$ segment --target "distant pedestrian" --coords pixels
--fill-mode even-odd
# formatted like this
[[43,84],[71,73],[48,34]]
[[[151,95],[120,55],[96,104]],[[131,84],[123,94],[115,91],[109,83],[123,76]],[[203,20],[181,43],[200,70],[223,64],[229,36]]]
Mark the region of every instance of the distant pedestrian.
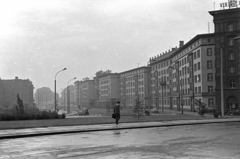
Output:
[[120,102],[118,101],[116,105],[114,107],[114,112],[116,123],[117,125],[120,119]]

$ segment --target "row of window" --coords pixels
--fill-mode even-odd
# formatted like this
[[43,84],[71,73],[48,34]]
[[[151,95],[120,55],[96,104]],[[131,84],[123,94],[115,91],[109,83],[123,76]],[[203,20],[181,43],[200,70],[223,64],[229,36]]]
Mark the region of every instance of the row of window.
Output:
[[131,77],[122,78],[121,81],[123,83],[125,79],[126,81],[125,82],[136,80],[134,78],[137,76],[139,80],[140,79],[143,79],[144,78],[144,74],[137,74],[139,75],[130,76]]
[[200,50],[196,50],[198,51],[193,53],[194,57],[194,59],[199,58],[200,58]]
[[81,85],[82,89],[88,88],[88,85],[82,85],[82,87]]
[[[129,78],[128,79],[130,78],[128,77],[124,77],[126,76],[131,76],[132,74],[132,77],[139,74],[144,72],[144,69],[141,69],[137,70],[129,72],[122,74],[121,73],[121,77]],[[121,78],[123,79],[125,78]]]
[[[181,76],[189,73],[189,67],[186,66],[181,68],[183,69],[179,71],[179,76]],[[201,63],[199,62],[197,63],[195,63],[194,66],[194,71],[197,71],[201,69]],[[213,68],[213,64],[212,60],[208,60],[207,63],[207,69],[211,69]],[[164,74],[168,72],[164,70],[164,73],[163,70],[158,72],[158,76],[164,75],[166,75]],[[173,76],[173,80],[176,76],[176,72],[172,74]],[[166,82],[166,77],[164,77],[163,78]],[[153,73],[152,76],[153,77],[154,77]]]
[[110,85],[107,85],[99,87],[102,89],[100,90],[107,89],[108,89]]
[[[135,82],[128,82],[126,85],[126,87],[134,87],[135,86]],[[139,86],[144,85],[144,81],[138,81],[138,84]],[[122,86],[124,86],[123,84]]]
[[[234,80],[230,80],[229,83],[229,88],[236,88],[236,81]],[[186,95],[190,93],[190,88],[183,88],[183,89],[182,93]],[[195,87],[195,93],[201,93],[201,86],[197,87]],[[208,86],[208,93],[210,93],[214,92],[213,87],[214,86]],[[211,81],[212,79],[212,73],[209,73],[208,76],[208,80]],[[200,81],[200,75],[196,76],[195,77],[195,82],[198,81]],[[184,81],[185,81],[185,85],[186,83],[186,79],[184,80],[181,80],[183,85],[184,85]],[[177,86],[176,82],[173,82],[173,87]],[[177,93],[177,91],[173,91],[173,95],[176,95]],[[152,90],[154,90],[154,87],[152,87]],[[168,85],[167,88],[169,88]]]
[[[184,78],[186,79],[181,79],[179,80],[180,84],[181,85],[185,85],[190,84],[190,78]],[[200,82],[201,82],[201,74],[196,75],[194,77],[194,81],[195,83]],[[207,81],[213,81],[213,73],[208,73],[207,76]],[[172,82],[173,87],[177,87],[177,82]],[[164,76],[162,80],[165,81],[166,81],[166,77]],[[169,84],[167,84],[167,88],[169,88]],[[153,84],[154,83],[157,81],[153,80]],[[155,86],[152,86],[153,89]]]
[[201,69],[201,65],[199,61],[198,63],[195,63],[194,66],[194,71],[200,70]]
[[110,93],[110,91],[108,90],[102,90],[100,91],[101,95]]
[[[183,66],[184,65],[189,62],[189,59],[186,57],[181,60],[179,60],[179,67]],[[198,58],[200,58],[201,54],[200,50],[198,50],[194,52],[193,55],[194,60]],[[212,48],[207,48],[207,56],[212,56],[213,52]],[[173,68],[175,68],[175,65],[173,65]]]
[[[134,93],[136,89],[134,88],[129,88],[131,89],[126,89],[126,93],[129,94],[130,93]],[[138,92],[144,92],[144,87],[140,87],[139,89],[138,87]],[[119,91],[121,92],[122,95],[124,92],[124,90]]]
[[103,80],[105,81],[101,81],[100,84],[101,85],[107,84],[110,83],[110,80]]
[[[184,65],[188,62],[188,58],[187,57],[179,61],[179,65],[180,67]],[[199,62],[195,64],[194,65],[194,71],[200,70],[201,68],[200,62]],[[164,70],[158,71],[158,76],[162,75],[166,75],[168,72],[168,70],[166,69]],[[212,61],[210,60],[208,61],[207,62],[207,67],[208,69],[212,69],[213,68],[212,63]],[[200,56],[200,50],[196,51],[198,52],[194,52],[194,59],[199,58]],[[207,48],[207,56],[212,56],[212,48]],[[234,58],[234,54],[232,53],[230,54],[229,55],[229,59],[233,60]],[[173,65],[173,69],[175,69],[175,65]],[[152,70],[154,70],[154,66],[153,65]],[[152,74],[152,78],[154,75],[155,74]],[[181,77],[181,72],[180,75]],[[185,66],[184,68],[186,68]],[[157,67],[156,68],[157,70]],[[184,75],[184,72],[183,73]]]
[[[121,94],[121,98],[128,98],[126,99],[136,98],[136,94],[127,94],[126,96],[122,95]],[[138,97],[141,98],[145,97],[145,95],[140,93],[139,92]]]
[[165,61],[161,63],[160,63],[154,67],[156,67],[156,69],[165,68],[163,67],[168,67],[169,65],[169,61]]

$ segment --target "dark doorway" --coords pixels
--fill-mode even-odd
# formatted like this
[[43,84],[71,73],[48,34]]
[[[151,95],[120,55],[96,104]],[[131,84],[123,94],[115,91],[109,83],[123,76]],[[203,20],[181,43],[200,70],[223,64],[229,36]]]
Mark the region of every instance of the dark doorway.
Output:
[[236,97],[232,96],[230,96],[227,100],[227,112],[231,113],[234,112],[238,111],[238,101]]

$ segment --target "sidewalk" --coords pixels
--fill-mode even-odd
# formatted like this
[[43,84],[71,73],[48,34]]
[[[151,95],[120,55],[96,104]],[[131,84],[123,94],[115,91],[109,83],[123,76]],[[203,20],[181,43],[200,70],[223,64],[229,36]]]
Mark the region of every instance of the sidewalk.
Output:
[[240,122],[240,118],[238,117],[233,118],[225,117],[223,118],[210,119],[194,120],[181,120],[169,121],[149,122],[145,122],[125,123],[120,123],[119,125],[111,124],[86,125],[76,126],[63,126],[53,127],[37,128],[17,129],[13,129],[1,130],[0,133],[0,139],[18,138],[23,137],[39,136],[44,135],[52,135],[56,134],[75,133],[81,132],[100,131],[112,130],[127,129],[145,128],[156,127],[176,126],[187,125],[204,124],[213,123],[234,122]]

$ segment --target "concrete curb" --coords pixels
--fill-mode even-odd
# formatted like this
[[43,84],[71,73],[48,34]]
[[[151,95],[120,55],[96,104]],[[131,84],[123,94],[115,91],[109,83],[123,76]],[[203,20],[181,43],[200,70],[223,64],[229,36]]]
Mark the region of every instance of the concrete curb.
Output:
[[216,123],[235,122],[240,122],[240,118],[230,118],[226,119],[222,118],[220,119],[212,119],[192,120],[185,120],[171,121],[153,122],[149,122],[129,123],[120,123],[119,125],[111,124],[88,125],[74,126],[67,126],[53,127],[41,128],[21,129],[15,129],[1,130],[0,135],[0,139],[10,139],[17,138],[30,137],[48,135],[53,135],[71,133],[87,132],[100,131],[114,130],[129,129],[151,128],[154,127],[163,127],[176,126],[187,125],[208,124]]

